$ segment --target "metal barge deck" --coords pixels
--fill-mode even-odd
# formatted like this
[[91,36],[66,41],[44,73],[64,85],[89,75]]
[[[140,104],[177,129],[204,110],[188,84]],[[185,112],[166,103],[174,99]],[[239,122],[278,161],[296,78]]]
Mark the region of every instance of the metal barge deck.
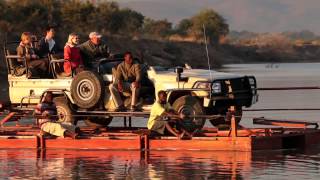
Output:
[[[180,140],[175,137],[167,136],[151,137],[146,128],[130,127],[117,127],[99,128],[81,127],[82,132],[78,139],[64,138],[54,138],[50,136],[39,136],[39,128],[32,126],[4,126],[0,127],[0,148],[11,149],[23,148],[32,149],[88,149],[97,150],[101,149],[108,150],[137,150],[142,151],[167,150],[182,150],[215,151],[215,150],[240,151],[272,150],[294,148],[307,148],[319,143],[320,135],[320,131],[317,123],[297,122],[274,120],[270,120],[263,118],[256,118],[252,120],[256,124],[272,125],[279,127],[257,128],[246,128],[238,126],[233,122],[230,129],[226,130],[220,130],[216,128],[206,128],[195,134],[192,139],[184,140]],[[7,121],[6,116],[3,120]]]

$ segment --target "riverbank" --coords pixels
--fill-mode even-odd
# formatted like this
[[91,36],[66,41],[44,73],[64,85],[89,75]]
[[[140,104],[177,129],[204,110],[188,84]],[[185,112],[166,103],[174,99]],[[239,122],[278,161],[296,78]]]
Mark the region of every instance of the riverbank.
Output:
[[[147,64],[154,65],[167,66],[171,67],[184,65],[186,63],[190,65],[194,68],[208,68],[208,65],[206,53],[205,44],[197,42],[190,42],[146,39],[136,37],[112,36],[107,36],[105,40],[109,47],[111,52],[115,54],[118,53],[122,53],[126,51],[132,51],[136,57],[142,58]],[[294,63],[301,62],[320,62],[320,46],[294,46],[278,48],[275,46],[262,47],[256,46],[248,46],[241,44],[228,44],[212,45],[208,45],[210,63],[213,68],[218,68],[225,64],[246,63],[283,62]],[[1,57],[0,70],[5,70],[5,62],[2,55]],[[63,46],[65,38],[58,37],[60,46]],[[83,42],[87,39],[87,35],[83,34],[82,33],[81,38]],[[1,47],[4,45],[0,42]],[[1,48],[0,52],[3,53]]]

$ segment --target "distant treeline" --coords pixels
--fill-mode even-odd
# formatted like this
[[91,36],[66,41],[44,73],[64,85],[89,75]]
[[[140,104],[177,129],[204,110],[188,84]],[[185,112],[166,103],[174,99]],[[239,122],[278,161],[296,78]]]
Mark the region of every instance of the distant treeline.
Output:
[[120,8],[117,2],[107,1],[93,4],[91,1],[73,0],[0,0],[0,32],[2,36],[6,33],[10,36],[17,36],[24,31],[29,31],[37,34],[41,34],[44,28],[49,25],[58,27],[60,32],[68,33],[75,32],[83,34],[87,34],[91,31],[99,31],[102,33],[132,37],[141,37],[155,39],[165,39],[175,34],[182,36],[192,36],[198,38],[203,38],[203,33],[202,25],[206,24],[207,34],[211,41],[217,41],[219,37],[227,35],[229,31],[229,27],[224,18],[211,9],[204,10],[192,17],[187,19],[183,19],[179,24],[175,26],[166,19],[160,20],[151,19],[146,17],[141,13],[128,8]]
[[290,41],[294,41],[298,40],[305,41],[318,41],[320,40],[320,36],[309,30],[293,31],[287,31],[279,33],[259,33],[247,31],[236,31],[232,30],[228,35],[228,39],[232,42],[253,39],[259,37],[268,35],[273,34],[273,35],[282,36],[286,38]]
[[[229,32],[229,26],[224,18],[212,9],[207,9],[203,10],[191,17],[181,20],[178,24],[174,25],[166,19],[157,20],[146,17],[141,13],[131,9],[119,7],[118,3],[110,1],[96,1],[100,3],[91,3],[91,1],[77,0],[0,0],[0,47],[5,37],[9,40],[19,40],[21,33],[25,31],[31,32],[38,36],[43,35],[45,27],[50,26],[56,27],[56,39],[62,44],[66,43],[68,33],[74,32],[79,34],[82,42],[87,40],[89,31],[98,31],[106,36],[111,49],[117,52],[121,52],[129,50],[137,54],[143,54],[146,60],[151,63],[172,66],[178,65],[186,62],[196,67],[204,68],[207,64],[203,43],[193,43],[203,41],[203,25],[205,25],[207,35],[209,39],[209,48],[210,58],[215,66],[226,63],[269,62],[288,62],[309,61],[317,61],[320,56],[320,41],[313,41],[320,39],[317,35],[309,31],[275,33],[257,33],[246,31],[239,32],[233,31]],[[4,61],[0,60],[0,68],[4,67],[3,64]],[[224,42],[224,44],[217,46],[217,42]],[[295,41],[300,39],[305,40],[297,42]],[[309,44],[304,41],[312,41]]]

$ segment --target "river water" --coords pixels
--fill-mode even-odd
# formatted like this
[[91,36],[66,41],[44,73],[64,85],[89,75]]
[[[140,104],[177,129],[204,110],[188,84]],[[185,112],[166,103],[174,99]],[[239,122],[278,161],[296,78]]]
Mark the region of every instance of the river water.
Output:
[[[149,156],[145,156],[138,151],[92,151],[58,150],[37,151],[33,150],[10,150],[4,149],[0,150],[0,179],[180,179],[286,179],[320,179],[320,145],[307,150],[301,150],[297,149],[291,150],[243,152],[210,151],[206,152],[192,151],[158,151],[150,152]],[[219,71],[248,75],[256,75],[259,87],[274,87],[319,86],[320,82],[320,63],[309,63],[305,64],[255,64],[227,65]],[[260,91],[259,102],[250,108],[320,108],[320,99],[319,90],[296,90],[294,91]],[[292,120],[300,120],[314,122],[319,122],[319,111],[285,111],[263,112],[249,112],[245,111],[241,124],[248,127],[254,126],[251,118],[264,116],[268,118]],[[145,124],[146,120],[140,120],[133,125],[140,126]],[[122,125],[122,121],[113,121],[111,125]]]

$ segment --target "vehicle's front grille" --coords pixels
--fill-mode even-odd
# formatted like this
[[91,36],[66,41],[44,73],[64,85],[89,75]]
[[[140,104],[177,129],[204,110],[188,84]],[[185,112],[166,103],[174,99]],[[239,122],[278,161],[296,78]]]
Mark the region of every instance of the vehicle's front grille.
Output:
[[247,91],[245,90],[249,91],[251,90],[250,87],[249,83],[247,79],[248,78],[242,77],[244,78],[238,78],[227,80],[230,81],[231,87],[233,92],[242,91]]
[[221,93],[213,93],[213,98],[217,101],[224,100],[228,100],[229,103],[235,103],[236,105],[249,107],[254,103],[257,101],[252,99],[257,95],[256,86],[257,88],[256,79],[252,76],[245,76],[243,77],[238,78],[224,79],[217,80],[214,82],[221,82]]

